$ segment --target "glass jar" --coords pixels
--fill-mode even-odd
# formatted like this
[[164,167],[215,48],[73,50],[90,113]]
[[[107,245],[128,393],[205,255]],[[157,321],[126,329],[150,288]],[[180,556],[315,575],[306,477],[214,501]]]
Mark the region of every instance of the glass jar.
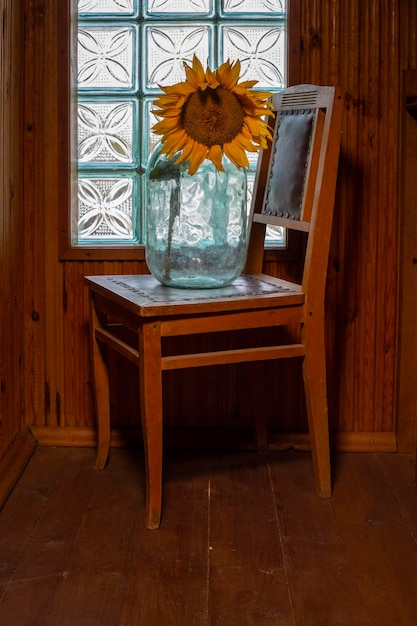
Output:
[[188,174],[188,164],[175,165],[175,157],[169,161],[161,152],[162,145],[158,145],[152,153],[147,170],[147,217],[146,260],[150,272],[164,285],[183,288],[209,288],[227,286],[240,274],[245,264],[247,249],[247,170],[236,166],[224,156],[223,161],[224,172],[218,172],[212,162],[206,159],[192,176]]

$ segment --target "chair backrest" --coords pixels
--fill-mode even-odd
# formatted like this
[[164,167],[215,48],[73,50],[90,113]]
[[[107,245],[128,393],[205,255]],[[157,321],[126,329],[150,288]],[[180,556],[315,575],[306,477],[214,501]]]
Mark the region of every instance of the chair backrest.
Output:
[[303,290],[307,293],[310,280],[314,281],[315,291],[322,289],[324,294],[331,233],[343,110],[343,93],[340,88],[309,85],[298,85],[286,89],[274,96],[272,100],[275,117],[270,122],[273,133],[273,139],[268,148],[260,153],[255,180],[249,226],[250,232],[246,273],[262,273],[265,233],[268,225],[279,226],[292,230],[305,231],[307,238],[302,285]]

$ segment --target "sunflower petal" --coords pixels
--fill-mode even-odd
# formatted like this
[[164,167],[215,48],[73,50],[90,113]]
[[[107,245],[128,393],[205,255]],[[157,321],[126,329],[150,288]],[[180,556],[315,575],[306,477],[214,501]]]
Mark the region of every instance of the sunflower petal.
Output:
[[187,96],[194,92],[196,88],[188,82],[181,82],[174,85],[165,88],[165,93],[168,95],[174,94],[178,94]]
[[179,125],[177,118],[168,117],[161,120],[154,125],[152,130],[157,134],[162,134],[169,133],[172,131],[177,129]]
[[222,165],[222,160],[223,152],[220,146],[218,145],[213,145],[209,150],[207,154],[207,159],[211,160],[212,162],[215,166],[218,172],[219,171],[224,171],[224,169]]
[[216,76],[216,74],[211,71],[209,67],[208,66],[206,72],[207,84],[210,88],[215,89],[219,86],[219,82]]
[[190,66],[185,62],[183,63],[186,75],[186,84],[193,88],[193,91],[196,91],[200,86],[206,82],[205,78],[205,74],[204,70],[200,61],[196,55],[193,55],[192,66]]
[[206,158],[207,154],[207,148],[201,144],[195,142],[198,147],[192,154],[190,160],[189,169],[188,167],[188,172],[192,177]]
[[235,138],[233,141],[223,145],[223,150],[227,157],[238,167],[249,167],[249,162],[246,154],[244,150],[240,146]]
[[244,90],[250,89],[251,88],[256,85],[259,81],[257,80],[250,80],[246,81],[243,81],[237,84],[236,89],[238,88]]
[[232,65],[229,60],[228,60],[219,67],[216,73],[220,83],[223,87],[232,91],[238,81],[240,72],[240,61],[238,60]]
[[180,118],[181,116],[181,109],[177,108],[166,108],[166,109],[158,111],[159,110],[152,110],[152,112],[160,117],[165,117],[163,118],[170,117],[176,117]]
[[182,150],[187,144],[189,140],[188,136],[182,129],[178,131],[169,135],[165,138],[164,145],[164,149],[169,155],[173,156],[178,152]]
[[191,155],[191,154],[195,148],[195,144],[196,142],[191,138],[187,136],[188,140],[184,147],[183,151],[179,156],[176,161],[176,164],[184,163],[184,162],[188,161]]
[[249,116],[245,116],[244,123],[244,128],[247,127],[248,131],[252,137],[264,136],[271,139],[272,137],[269,126],[262,120]]

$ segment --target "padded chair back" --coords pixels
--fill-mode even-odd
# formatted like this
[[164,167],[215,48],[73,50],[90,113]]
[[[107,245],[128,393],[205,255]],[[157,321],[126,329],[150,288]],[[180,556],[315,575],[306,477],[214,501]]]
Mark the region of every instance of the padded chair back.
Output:
[[307,243],[302,284],[302,289],[306,293],[313,276],[315,288],[324,290],[330,242],[338,161],[343,104],[342,90],[335,87],[321,87],[313,85],[298,85],[284,90],[272,98],[275,117],[270,123],[273,133],[273,139],[268,148],[260,153],[254,188],[249,228],[250,232],[247,264],[244,272],[255,274],[262,272],[265,234],[268,224],[307,233]]

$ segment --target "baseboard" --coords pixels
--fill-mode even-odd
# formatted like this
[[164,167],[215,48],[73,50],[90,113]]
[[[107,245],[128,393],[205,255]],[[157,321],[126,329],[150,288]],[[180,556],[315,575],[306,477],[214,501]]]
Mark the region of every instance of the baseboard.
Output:
[[398,452],[396,433],[392,432],[376,432],[335,432],[331,434],[331,446],[335,451],[348,452]]
[[[179,429],[167,429],[164,433],[164,446],[176,448],[183,447],[208,448],[239,449],[254,449],[254,439],[251,431],[232,429]],[[391,432],[332,432],[331,437],[331,446],[334,451],[355,452],[397,452],[397,445],[395,433]],[[31,431],[40,446],[95,447],[96,443],[96,431],[94,427],[32,427]],[[270,431],[269,436],[269,450],[278,450],[294,449],[299,450],[310,450],[308,432],[288,432]],[[141,444],[139,429],[130,428],[112,429],[111,436],[111,447],[120,447],[137,446]]]
[[33,435],[26,428],[19,433],[8,451],[0,462],[0,510],[2,508],[33,454],[37,446],[37,442]]

